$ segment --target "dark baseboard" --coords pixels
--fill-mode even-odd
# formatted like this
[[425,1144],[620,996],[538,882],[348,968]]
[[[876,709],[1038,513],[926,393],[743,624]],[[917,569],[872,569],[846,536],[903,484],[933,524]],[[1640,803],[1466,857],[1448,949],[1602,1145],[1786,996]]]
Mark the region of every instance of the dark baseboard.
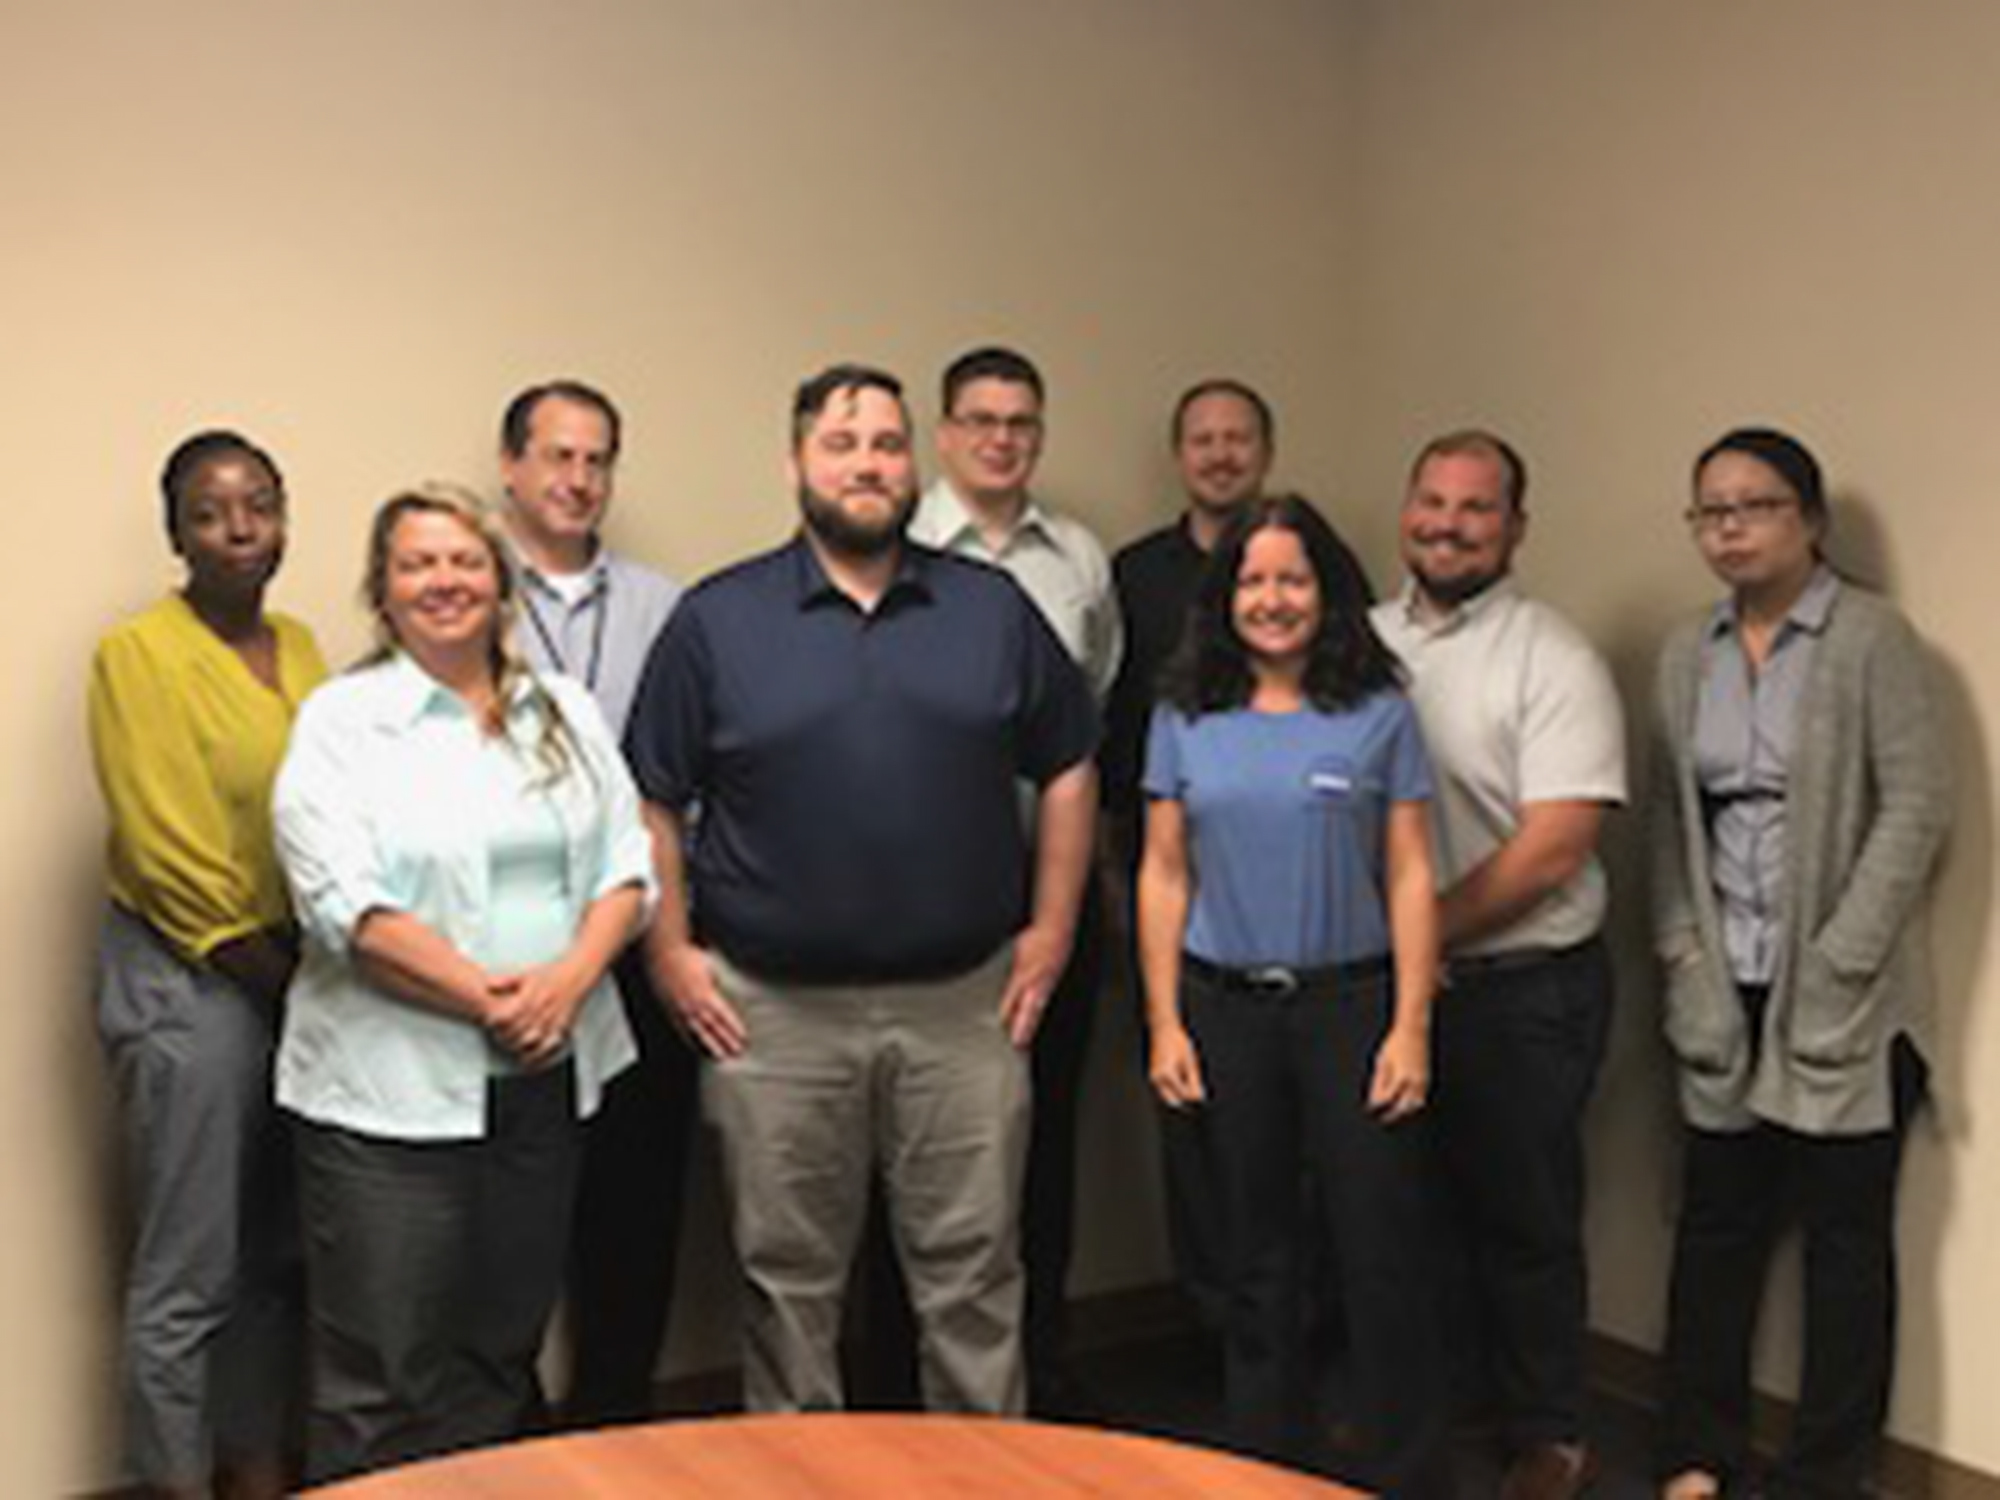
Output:
[[[2000,1478],[1890,1438],[1884,1444],[1878,1481],[1878,1493],[1893,1500],[2000,1500]],[[1614,1399],[1645,1411],[1657,1411],[1665,1385],[1661,1355],[1594,1332],[1590,1337],[1589,1364],[1592,1386]],[[1759,1453],[1775,1454],[1790,1425],[1794,1403],[1758,1391],[1753,1398],[1753,1441]]]

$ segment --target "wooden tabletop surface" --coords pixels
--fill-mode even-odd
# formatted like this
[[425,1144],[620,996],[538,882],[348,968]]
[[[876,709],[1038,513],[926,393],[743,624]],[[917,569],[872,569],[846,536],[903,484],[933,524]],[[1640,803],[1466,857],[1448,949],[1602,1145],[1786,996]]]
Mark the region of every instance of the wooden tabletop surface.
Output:
[[1283,1469],[1165,1440],[1092,1429],[975,1417],[860,1413],[681,1420],[527,1441],[417,1464],[309,1492],[317,1500],[624,1500],[628,1497],[684,1495],[709,1500],[887,1500],[918,1496],[1007,1497],[1137,1496],[1157,1500],[1353,1500],[1358,1492]]

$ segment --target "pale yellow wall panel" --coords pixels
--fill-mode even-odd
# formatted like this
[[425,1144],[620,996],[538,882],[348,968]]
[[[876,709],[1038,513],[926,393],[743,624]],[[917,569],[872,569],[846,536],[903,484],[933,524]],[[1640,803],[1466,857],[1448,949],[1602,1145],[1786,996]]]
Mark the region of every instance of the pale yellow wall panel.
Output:
[[[81,733],[81,678],[95,634],[171,582],[152,482],[168,446],[198,424],[237,423],[272,447],[290,477],[296,524],[277,602],[315,623],[336,659],[358,650],[366,633],[353,601],[365,515],[395,485],[432,475],[488,482],[499,406],[521,383],[562,372],[599,380],[625,406],[630,430],[614,533],[627,548],[685,578],[781,539],[792,522],[779,471],[790,386],[822,362],[858,356],[902,371],[927,418],[939,365],[972,342],[1014,341],[1041,360],[1053,385],[1046,487],[1120,541],[1175,507],[1163,436],[1167,403],[1192,378],[1226,370],[1257,380],[1284,409],[1286,476],[1325,490],[1338,472],[1353,371],[1345,294],[1352,181],[1346,9],[1314,0],[1020,0],[1003,8],[960,0],[359,0],[23,3],[0,12],[9,86],[0,96],[0,403],[8,453],[4,537],[16,624],[0,647],[0,874],[14,971],[0,1019],[0,1122],[14,1155],[0,1263],[0,1323],[11,1335],[0,1493],[38,1497],[115,1479],[109,1376],[115,1164],[90,1018],[87,972],[99,824]],[[1087,1169],[1094,1183],[1077,1278],[1086,1291],[1163,1276],[1133,1022],[1120,1012],[1102,1030]],[[681,1369],[727,1358],[726,1280],[710,1202],[669,1360]]]
[[[1518,438],[1536,472],[1526,575],[1606,645],[1634,707],[1640,707],[1661,631],[1714,593],[1678,519],[1693,453],[1729,424],[1764,420],[1796,429],[1819,449],[1836,490],[1837,560],[1884,584],[1937,646],[1964,788],[1936,916],[1945,1013],[1939,1082],[1949,1105],[1912,1143],[1903,1209],[1906,1303],[1894,1432],[1973,1466],[2000,1473],[2000,1139],[2000,966],[1992,949],[1995,733],[1999,704],[2000,443],[1993,352],[2000,342],[2000,200],[1988,188],[2000,126],[2000,9],[1974,0],[1619,0],[1367,0],[1359,6],[1363,157],[1357,215],[1358,388],[1354,482],[1384,506],[1378,557],[1389,557],[1389,514],[1408,450],[1432,429],[1469,420],[1490,423]],[[1625,984],[1614,1049],[1593,1121],[1594,1318],[1604,1331],[1654,1347],[1661,1332],[1673,1182],[1667,1105],[1634,865],[1640,821],[1627,814],[1613,836]],[[1789,1391],[1797,1353],[1796,1280],[1776,1284],[1758,1362],[1762,1382]]]

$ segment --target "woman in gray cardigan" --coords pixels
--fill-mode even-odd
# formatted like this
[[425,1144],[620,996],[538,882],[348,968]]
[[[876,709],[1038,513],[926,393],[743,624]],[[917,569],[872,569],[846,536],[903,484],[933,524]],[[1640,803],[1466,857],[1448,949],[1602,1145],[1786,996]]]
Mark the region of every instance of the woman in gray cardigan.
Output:
[[1904,1126],[1925,1095],[1933,1008],[1923,905],[1951,809],[1947,771],[1924,650],[1894,607],[1836,576],[1820,554],[1829,518],[1819,466],[1805,446],[1778,431],[1742,428],[1718,440],[1697,459],[1689,521],[1702,556],[1731,594],[1668,640],[1658,671],[1653,841],[1655,946],[1665,971],[1665,1030],[1676,1057],[1685,1135],[1684,1182],[1670,1297],[1667,1407],[1661,1469],[1666,1500],[1698,1500],[1747,1487],[1750,1347],[1772,1244],[1785,1222],[1797,1221],[1805,1244],[1805,1365],[1791,1443],[1764,1487],[1769,1495],[1860,1495],[1886,1414],[1895,1341],[1894,1205]]

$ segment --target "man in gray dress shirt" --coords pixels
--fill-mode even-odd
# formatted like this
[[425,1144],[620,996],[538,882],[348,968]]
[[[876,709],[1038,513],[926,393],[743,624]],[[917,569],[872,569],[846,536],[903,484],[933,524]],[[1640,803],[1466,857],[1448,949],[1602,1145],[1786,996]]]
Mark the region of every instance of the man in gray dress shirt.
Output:
[[[667,1020],[634,949],[616,967],[619,989],[641,1057],[615,1081],[588,1129],[575,1220],[569,1282],[573,1363],[564,1416],[578,1426],[641,1419],[651,1414],[654,1377],[672,1294],[695,1086],[694,1056]],[[534,669],[569,674],[591,690],[615,738],[622,738],[649,650],[677,601],[678,591],[663,575],[609,549],[600,532],[613,496],[622,436],[622,417],[607,395],[578,381],[559,380],[527,388],[513,399],[502,418],[499,469],[506,500],[502,516],[519,576],[520,617],[516,643]]]

